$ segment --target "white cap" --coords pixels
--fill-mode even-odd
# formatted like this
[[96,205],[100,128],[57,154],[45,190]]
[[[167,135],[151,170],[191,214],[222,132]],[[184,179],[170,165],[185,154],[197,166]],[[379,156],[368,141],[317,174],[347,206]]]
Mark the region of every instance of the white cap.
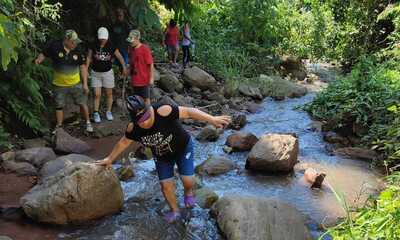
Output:
[[109,34],[107,28],[103,27],[100,27],[98,30],[98,39],[106,39],[106,41],[109,37]]

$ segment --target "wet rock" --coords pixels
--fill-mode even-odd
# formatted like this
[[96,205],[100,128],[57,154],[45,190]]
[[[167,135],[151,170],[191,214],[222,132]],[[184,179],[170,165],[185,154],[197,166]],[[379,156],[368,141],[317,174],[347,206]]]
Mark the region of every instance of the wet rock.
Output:
[[75,223],[95,219],[110,214],[116,213],[122,208],[124,199],[122,189],[119,181],[113,170],[92,164],[86,163],[75,163],[68,166],[42,183],[37,185],[21,198],[20,202],[26,214],[31,218],[39,222],[63,225],[70,223]]
[[337,143],[344,145],[348,145],[349,143],[348,139],[334,132],[325,132],[323,136],[324,141],[334,144]]
[[228,136],[228,137],[225,144],[230,147],[231,147],[233,151],[248,151],[252,149],[252,148],[258,141],[259,140],[254,134],[245,132],[237,132]]
[[14,161],[15,159],[15,155],[16,153],[12,151],[10,151],[0,154],[0,163],[4,161]]
[[259,89],[258,88],[247,85],[240,85],[238,89],[239,92],[243,95],[249,97],[253,98],[251,99],[262,100],[263,98],[263,97]]
[[283,95],[276,95],[271,97],[276,101],[281,101],[285,100],[285,96]]
[[247,111],[251,113],[257,113],[260,109],[260,104],[259,104],[252,102],[251,104],[250,102],[247,106]]
[[305,171],[304,176],[305,180],[311,185],[311,188],[321,188],[323,181],[326,175],[325,173],[321,173],[317,172],[314,168],[307,168]]
[[217,194],[209,188],[204,187],[194,191],[197,202],[197,203],[200,207],[204,209],[208,209],[212,207],[212,206],[218,199],[219,198]]
[[91,162],[94,160],[89,157],[85,155],[75,154],[70,154],[68,155],[62,156],[52,161],[50,161],[43,165],[43,166],[40,171],[40,176],[41,180],[43,180],[50,176],[54,175],[67,166],[68,166],[74,163],[83,162]]
[[175,92],[175,91],[180,93],[181,92],[183,91],[183,85],[175,75],[167,74],[163,74],[165,75],[161,75],[161,77],[158,84],[159,84],[160,88],[166,92],[171,93]]
[[239,115],[235,115],[232,117],[232,121],[229,125],[228,128],[234,129],[235,130],[239,130],[245,126],[247,122],[247,119],[246,115],[242,114],[237,114]]
[[89,151],[91,148],[87,143],[79,139],[75,138],[70,135],[64,130],[60,128],[56,130],[55,143],[55,150],[58,151],[66,153],[83,153]]
[[231,147],[225,146],[224,145],[223,150],[224,152],[228,154],[232,153],[233,151],[233,149]]
[[155,102],[159,101],[165,94],[161,89],[157,87],[153,87],[152,89],[151,87],[151,97],[154,101]]
[[322,130],[323,123],[319,121],[312,121],[308,128],[309,130],[317,132],[321,132]]
[[15,157],[15,161],[20,162],[27,162],[35,166],[36,167],[41,168],[45,163],[53,160],[56,159],[56,156],[53,150],[53,149],[45,147],[38,147],[36,148],[32,148],[19,151],[16,152]]
[[131,165],[126,165],[117,169],[117,173],[118,177],[121,181],[126,181],[134,177],[134,173],[133,168]]
[[344,147],[346,148],[341,148],[334,150],[334,153],[340,155],[345,156],[349,158],[364,160],[370,161],[374,160],[378,158],[378,154],[374,150],[361,148],[357,147]]
[[185,69],[183,74],[185,83],[190,86],[192,87],[196,87],[202,90],[213,89],[214,89],[217,83],[214,77],[209,74],[201,69],[195,66],[196,67],[187,68]]
[[209,141],[216,141],[219,137],[221,132],[218,129],[211,125],[208,125],[202,129],[196,137],[197,140],[202,142]]
[[224,196],[218,200],[216,204],[212,207],[212,212],[215,216],[219,227],[228,240],[254,239],[259,240],[269,239],[290,240],[309,240],[311,237],[305,224],[305,220],[301,213],[291,206],[275,199],[239,196]]
[[110,126],[110,124],[103,124],[105,123],[97,125],[97,126],[95,130],[94,136],[97,138],[102,138],[110,136],[120,135],[121,134],[121,130],[114,127]]
[[292,171],[294,166],[297,162],[299,147],[298,138],[293,136],[289,134],[268,134],[263,136],[262,136],[260,140],[256,143],[250,152],[245,165],[246,169],[267,172],[271,173],[288,172]]
[[142,160],[149,160],[153,158],[153,155],[151,149],[147,147],[145,147],[141,145],[136,151],[135,153],[135,157]]
[[42,147],[46,147],[47,145],[47,141],[45,139],[41,138],[37,138],[33,139],[25,139],[23,143],[23,145],[24,149],[35,148]]
[[291,56],[284,56],[280,58],[281,62],[280,66],[283,71],[284,76],[290,76],[290,77],[301,81],[305,79],[307,76],[307,72],[305,66],[301,60],[299,58]]
[[236,168],[236,164],[228,158],[223,156],[211,156],[205,161],[199,165],[195,167],[195,172],[201,175],[207,174],[213,176],[222,174],[230,171]]
[[21,176],[35,176],[37,175],[37,171],[35,167],[31,164],[26,162],[20,162],[8,161],[4,161],[2,164],[2,168],[7,172],[15,173]]

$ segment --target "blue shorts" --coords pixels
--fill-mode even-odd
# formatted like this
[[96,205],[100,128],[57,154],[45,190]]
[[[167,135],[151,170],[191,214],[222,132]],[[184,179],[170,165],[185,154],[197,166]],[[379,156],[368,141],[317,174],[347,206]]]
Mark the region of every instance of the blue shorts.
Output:
[[180,176],[193,176],[194,174],[194,145],[192,139],[190,139],[187,145],[184,153],[181,157],[176,159],[172,159],[169,161],[157,161],[155,162],[158,175],[160,181],[163,181],[171,179],[174,177],[174,167],[176,162]]

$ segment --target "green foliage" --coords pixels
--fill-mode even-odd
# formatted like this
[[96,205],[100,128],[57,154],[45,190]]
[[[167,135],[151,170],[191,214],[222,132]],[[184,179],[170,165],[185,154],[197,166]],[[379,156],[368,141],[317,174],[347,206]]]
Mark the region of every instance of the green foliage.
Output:
[[328,230],[327,234],[331,235],[335,240],[366,239],[400,239],[400,173],[397,172],[387,178],[388,184],[387,188],[379,194],[379,196],[375,198],[372,197],[363,208],[359,209],[353,214],[349,211],[346,220],[334,227]]

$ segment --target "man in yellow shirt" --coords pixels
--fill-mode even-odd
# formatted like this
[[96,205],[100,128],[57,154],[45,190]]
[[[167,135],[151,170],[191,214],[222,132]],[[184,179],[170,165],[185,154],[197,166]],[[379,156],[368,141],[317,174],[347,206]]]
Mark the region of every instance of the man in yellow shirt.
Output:
[[[63,108],[65,104],[67,97],[71,97],[73,99],[74,103],[80,106],[81,113],[86,122],[86,132],[93,132],[93,128],[90,121],[87,103],[87,97],[89,90],[87,82],[88,77],[87,68],[85,64],[85,54],[77,49],[78,44],[82,42],[74,30],[66,30],[64,40],[51,42],[35,60],[35,64],[39,64],[43,62],[46,57],[51,58],[54,70],[54,76],[53,80],[56,108],[56,120],[57,122],[56,127],[62,127],[64,116]],[[82,85],[81,82],[80,76],[82,76]]]

